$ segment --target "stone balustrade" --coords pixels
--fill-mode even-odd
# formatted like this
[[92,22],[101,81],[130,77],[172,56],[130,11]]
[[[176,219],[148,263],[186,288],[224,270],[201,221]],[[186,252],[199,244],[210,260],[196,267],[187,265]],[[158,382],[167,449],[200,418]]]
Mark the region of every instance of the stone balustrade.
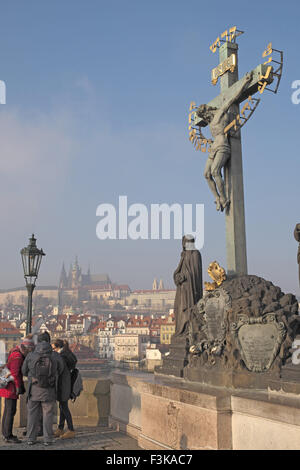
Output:
[[[69,407],[74,421],[74,425],[89,426],[107,426],[110,412],[110,379],[106,377],[104,378],[83,378],[83,391],[73,404],[70,400],[69,403]],[[18,401],[17,412],[14,421],[14,427],[26,427],[27,416],[26,398],[23,394]],[[4,399],[1,398],[1,416],[3,415]],[[58,407],[57,410],[59,412]]]
[[[232,449],[236,450],[257,449],[285,450],[290,449],[300,449],[300,394],[292,391],[288,393],[281,390],[232,390],[219,387],[214,387],[173,377],[168,377],[137,371],[113,370],[109,375],[103,376],[100,371],[94,371],[91,377],[83,377],[84,390],[74,404],[69,401],[75,427],[88,426],[92,427],[107,426],[135,438],[141,448],[152,450],[184,449],[188,450],[201,449]],[[26,401],[24,395],[18,402],[17,412],[14,423],[15,427],[26,427]]]

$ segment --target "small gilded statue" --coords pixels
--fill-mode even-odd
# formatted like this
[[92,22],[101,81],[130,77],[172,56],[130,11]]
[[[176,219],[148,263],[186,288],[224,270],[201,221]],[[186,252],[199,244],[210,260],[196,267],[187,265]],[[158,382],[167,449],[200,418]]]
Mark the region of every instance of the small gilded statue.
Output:
[[226,280],[226,276],[225,269],[220,266],[215,260],[214,262],[210,263],[209,267],[208,268],[208,272],[209,276],[213,279],[214,282],[206,282],[204,283],[206,291],[210,291],[214,290],[218,287]]

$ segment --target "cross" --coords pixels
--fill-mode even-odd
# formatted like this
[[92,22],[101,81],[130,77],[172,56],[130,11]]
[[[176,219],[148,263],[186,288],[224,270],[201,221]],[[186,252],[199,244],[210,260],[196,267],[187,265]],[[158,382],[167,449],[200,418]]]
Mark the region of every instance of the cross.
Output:
[[[247,274],[247,263],[246,240],[244,200],[243,170],[242,159],[241,134],[239,129],[237,132],[230,136],[230,142],[231,152],[230,157],[224,168],[225,190],[227,196],[230,202],[225,211],[226,237],[227,267],[227,275],[232,276],[243,275]],[[244,76],[240,81],[238,77],[238,46],[236,42],[225,41],[219,46],[219,54],[220,64],[222,64],[234,54],[234,70],[229,70],[221,71],[220,82],[221,93],[206,105],[217,108],[221,107],[223,103],[231,99],[241,87]],[[269,85],[273,80],[272,72],[267,74],[268,65],[262,64],[253,69],[251,79],[246,85],[240,95],[229,108],[229,112],[235,116],[240,115],[239,105],[246,99],[256,93],[261,85],[261,77],[266,76],[266,81]],[[194,125],[200,125],[201,119],[195,114]]]

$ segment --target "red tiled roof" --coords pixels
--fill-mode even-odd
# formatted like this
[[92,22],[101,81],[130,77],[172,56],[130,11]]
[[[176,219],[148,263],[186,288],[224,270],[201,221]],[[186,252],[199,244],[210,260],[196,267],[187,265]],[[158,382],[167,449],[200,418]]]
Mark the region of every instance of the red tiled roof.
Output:
[[128,321],[127,326],[128,327],[133,328],[131,327],[140,328],[150,327],[151,322],[147,320],[142,319],[133,319]]
[[76,356],[78,360],[78,361],[82,359],[98,359],[94,351],[90,348],[79,343],[74,343],[70,345],[70,349]]
[[0,322],[0,335],[10,335],[14,336],[18,335],[22,336],[22,335],[18,329],[9,322]]
[[91,327],[93,328],[88,331],[91,333],[97,333],[99,329],[100,329],[104,330],[106,327],[106,323],[105,321],[101,321],[103,322],[99,322],[96,326]]
[[175,319],[174,315],[169,315],[171,316],[166,317],[168,318],[162,319],[162,323],[163,325],[170,324],[175,324]]
[[83,323],[83,316],[81,316],[74,314],[66,315],[68,314],[62,314],[57,316],[57,322],[62,323],[62,322],[65,323],[67,317],[70,324],[79,323]]

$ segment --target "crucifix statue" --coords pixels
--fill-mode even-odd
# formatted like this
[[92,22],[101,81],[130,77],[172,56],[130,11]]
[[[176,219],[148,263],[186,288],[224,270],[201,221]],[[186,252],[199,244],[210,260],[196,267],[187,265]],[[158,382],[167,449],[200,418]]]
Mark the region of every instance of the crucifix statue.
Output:
[[210,148],[210,152],[205,167],[204,175],[215,198],[216,207],[217,211],[226,209],[230,203],[230,199],[225,193],[225,185],[223,180],[221,171],[225,166],[231,155],[231,148],[228,135],[224,133],[224,129],[228,126],[231,120],[229,110],[232,105],[236,102],[251,80],[252,76],[252,72],[250,72],[239,82],[239,86],[235,92],[226,100],[222,104],[220,108],[216,108],[208,105],[200,105],[195,114],[202,120],[202,126],[209,124],[210,130],[214,141]]
[[[193,101],[191,105],[189,119],[190,139],[197,149],[209,153],[205,168],[204,175],[210,189],[214,197],[217,210],[225,213],[226,229],[227,275],[242,275],[247,274],[247,265],[243,178],[241,136],[240,129],[253,113],[261,99],[254,98],[253,95],[258,92],[262,93],[266,89],[276,93],[278,88],[281,76],[283,59],[282,52],[274,49],[270,42],[262,57],[267,57],[275,51],[280,54],[280,62],[270,57],[239,80],[238,73],[238,46],[235,40],[242,32],[234,27],[224,33],[215,42],[211,47],[213,53],[219,48],[219,55],[220,63],[212,72],[212,82],[215,86],[220,78],[221,93],[209,102],[197,107]],[[202,128],[207,126],[208,125],[213,139],[206,139],[202,133]],[[277,78],[276,90],[265,88]],[[245,101],[241,110],[239,105]],[[275,63],[280,66],[273,67]]]

